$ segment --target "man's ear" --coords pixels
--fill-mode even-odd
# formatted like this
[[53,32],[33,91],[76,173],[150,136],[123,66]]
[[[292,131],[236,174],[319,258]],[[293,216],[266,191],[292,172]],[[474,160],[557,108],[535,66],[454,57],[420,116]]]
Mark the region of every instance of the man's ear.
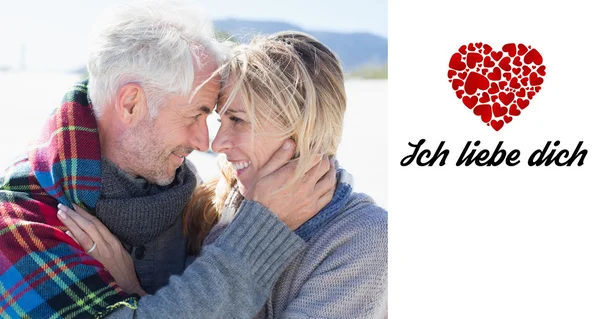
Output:
[[140,120],[144,118],[148,112],[144,91],[138,84],[133,83],[129,83],[124,85],[119,89],[115,106],[118,117],[124,125],[135,125]]

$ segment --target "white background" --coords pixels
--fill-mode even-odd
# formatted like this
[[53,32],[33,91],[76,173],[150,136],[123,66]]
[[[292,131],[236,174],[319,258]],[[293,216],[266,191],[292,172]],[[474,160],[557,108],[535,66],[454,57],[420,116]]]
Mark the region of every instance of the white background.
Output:
[[[390,282],[390,318],[600,318],[600,205],[598,201],[599,156],[598,101],[600,65],[600,21],[593,1],[572,1],[555,3],[536,1],[389,1],[389,139]],[[457,99],[447,79],[448,61],[461,45],[483,41],[499,51],[503,44],[513,42],[531,45],[542,54],[547,70],[541,92],[534,97],[529,107],[498,132],[487,126]],[[481,140],[479,148],[494,149],[498,141],[504,141],[505,150],[520,149],[522,162],[517,166],[479,167],[457,167],[455,163],[467,141]],[[533,150],[560,139],[559,149],[574,150],[580,140],[588,151],[583,167],[529,167],[526,160]],[[422,138],[427,139],[426,146],[434,151],[442,140],[451,153],[444,167],[399,166],[400,160],[412,151],[407,142],[415,143]]]

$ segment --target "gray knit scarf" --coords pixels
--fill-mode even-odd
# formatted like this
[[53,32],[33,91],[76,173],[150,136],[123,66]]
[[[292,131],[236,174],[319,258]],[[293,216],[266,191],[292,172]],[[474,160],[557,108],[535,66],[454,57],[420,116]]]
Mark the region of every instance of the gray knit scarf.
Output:
[[142,178],[134,178],[119,168],[112,162],[103,158],[102,163],[102,186],[99,199],[96,208],[96,215],[107,227],[110,231],[126,244],[133,245],[144,245],[151,241],[172,225],[183,210],[197,184],[196,176],[187,161],[176,171],[176,176],[173,182],[167,186],[160,186],[150,183]]

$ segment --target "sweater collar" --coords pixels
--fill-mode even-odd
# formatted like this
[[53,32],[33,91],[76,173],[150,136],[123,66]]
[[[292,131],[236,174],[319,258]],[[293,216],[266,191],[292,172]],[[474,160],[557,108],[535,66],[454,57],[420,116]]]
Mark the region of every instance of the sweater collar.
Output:
[[295,230],[295,233],[304,240],[307,241],[320,229],[334,218],[348,202],[353,189],[353,178],[351,174],[338,166],[336,174],[337,180],[336,188],[332,200],[322,209],[318,213]]

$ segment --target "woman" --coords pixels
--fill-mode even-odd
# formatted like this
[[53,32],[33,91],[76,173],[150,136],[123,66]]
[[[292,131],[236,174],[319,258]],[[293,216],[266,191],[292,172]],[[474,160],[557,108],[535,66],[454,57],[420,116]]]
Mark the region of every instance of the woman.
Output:
[[[231,59],[224,69],[222,93],[217,110],[221,117],[221,126],[212,146],[213,150],[225,154],[220,157],[221,178],[198,187],[184,212],[184,226],[190,254],[200,254],[202,245],[212,243],[234,218],[237,210],[259,170],[288,137],[296,142],[296,169],[294,179],[299,179],[323,156],[334,157],[342,135],[342,125],[346,102],[343,73],[338,60],[328,48],[307,34],[296,32],[284,32],[267,37],[257,37],[250,44],[237,46]],[[352,176],[337,165],[337,185],[332,201],[314,217],[295,231],[308,245],[278,280],[269,300],[256,318],[306,317],[333,318],[376,318],[386,316],[387,298],[387,212],[376,205],[368,195],[352,192]],[[129,277],[128,285],[135,285],[135,280],[131,278],[131,265],[117,265],[108,270],[117,278]],[[273,197],[281,190],[274,190]]]

